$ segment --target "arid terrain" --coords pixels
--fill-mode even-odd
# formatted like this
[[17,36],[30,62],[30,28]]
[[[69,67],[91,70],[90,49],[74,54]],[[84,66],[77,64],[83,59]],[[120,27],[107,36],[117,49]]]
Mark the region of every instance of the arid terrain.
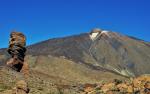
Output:
[[[91,32],[72,36],[61,38],[50,39],[45,41],[40,42],[29,46],[27,46],[27,51],[26,55],[25,60],[29,64],[30,70],[29,78],[25,80],[27,80],[30,90],[29,94],[150,94],[150,75],[149,77],[150,71],[150,43],[133,37],[127,36],[114,32],[103,30],[95,29],[91,31]],[[16,82],[20,79],[24,79],[22,74],[13,70],[6,66],[6,62],[10,57],[8,53],[6,48],[0,49],[0,94],[6,94],[15,86]]]

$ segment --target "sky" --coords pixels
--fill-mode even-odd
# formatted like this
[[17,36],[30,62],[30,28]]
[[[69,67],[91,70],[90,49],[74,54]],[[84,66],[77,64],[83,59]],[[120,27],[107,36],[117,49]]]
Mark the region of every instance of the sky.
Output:
[[27,45],[30,45],[47,39],[63,37],[88,32],[93,28],[99,28],[107,30],[109,30],[121,33],[127,35],[136,37],[144,40],[150,42],[150,0],[0,0],[0,48],[3,48],[8,47],[9,36],[11,32],[15,30],[21,32],[25,34],[27,38]]

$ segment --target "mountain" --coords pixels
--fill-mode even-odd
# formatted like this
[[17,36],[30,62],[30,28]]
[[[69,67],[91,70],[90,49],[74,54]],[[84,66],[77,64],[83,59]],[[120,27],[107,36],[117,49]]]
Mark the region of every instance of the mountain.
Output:
[[39,55],[43,55],[46,56],[51,55],[57,57],[63,57],[69,60],[71,60],[75,62],[75,63],[79,63],[84,64],[84,65],[97,70],[105,70],[110,71],[126,76],[135,76],[143,74],[147,74],[150,73],[149,69],[150,67],[150,43],[144,41],[136,38],[132,37],[125,36],[114,32],[110,32],[98,30],[96,37],[94,34],[96,30],[91,31],[93,32],[72,36],[63,38],[53,39],[48,40],[32,45],[28,47],[28,54],[35,56]]
[[[30,86],[34,88],[41,84],[41,80],[43,80],[50,83],[54,83],[57,85],[71,85],[78,84],[93,83],[97,83],[101,81],[109,81],[113,79],[128,79],[128,77],[133,77],[138,76],[144,74],[150,74],[150,43],[133,37],[123,35],[115,32],[97,29],[93,29],[91,32],[62,38],[59,38],[51,39],[34,44],[27,47],[27,52],[26,61],[29,63],[31,70],[30,69],[32,76],[31,75],[32,80],[31,83],[34,80],[37,84],[33,86],[34,85]],[[4,65],[4,63],[9,57],[9,56],[6,51],[6,49],[0,49],[0,65]],[[44,87],[45,92],[46,92],[45,87],[50,88],[46,86],[43,86],[40,88]],[[3,70],[5,70],[6,71],[4,67]]]

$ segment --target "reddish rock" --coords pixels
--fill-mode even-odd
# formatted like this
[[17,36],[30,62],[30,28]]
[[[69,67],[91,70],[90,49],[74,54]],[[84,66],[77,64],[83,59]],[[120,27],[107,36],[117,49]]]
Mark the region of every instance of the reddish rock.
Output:
[[109,84],[104,84],[101,88],[101,90],[105,93],[113,89],[114,89],[115,85],[115,83],[107,83]]
[[7,65],[13,69],[19,72],[21,71],[25,76],[26,78],[29,74],[29,68],[27,62],[24,61],[25,54],[26,50],[25,45],[26,47],[26,39],[25,35],[20,32],[13,32],[10,34],[10,38],[8,52],[11,56],[11,58],[7,61]]
[[25,34],[23,34],[19,32],[13,32],[10,34],[10,38],[8,52],[11,56],[11,58],[7,63],[7,65],[19,72],[21,71],[23,65],[26,49],[25,47],[26,43],[26,39],[24,35]]

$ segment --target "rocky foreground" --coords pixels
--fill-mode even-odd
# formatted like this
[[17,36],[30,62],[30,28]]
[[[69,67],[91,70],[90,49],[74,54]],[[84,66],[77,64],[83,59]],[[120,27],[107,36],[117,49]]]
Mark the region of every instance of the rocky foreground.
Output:
[[[67,83],[61,84],[64,82],[56,83],[51,81],[53,80],[39,78],[37,74],[35,72],[31,71],[30,79],[27,79],[28,85],[22,80],[19,79],[23,79],[22,75],[18,73],[12,71],[6,68],[2,68],[0,72],[0,94],[150,94],[150,75],[144,75],[134,78],[128,78],[123,80],[117,79],[112,80],[110,81],[106,81],[100,80],[99,82],[95,83],[94,83],[68,84]],[[56,77],[55,79],[57,80]]]
[[96,84],[86,84],[84,90],[85,91],[81,94],[150,94],[150,76],[146,75],[145,75],[135,78],[129,80],[131,81],[123,81],[115,79],[114,81],[106,83]]

